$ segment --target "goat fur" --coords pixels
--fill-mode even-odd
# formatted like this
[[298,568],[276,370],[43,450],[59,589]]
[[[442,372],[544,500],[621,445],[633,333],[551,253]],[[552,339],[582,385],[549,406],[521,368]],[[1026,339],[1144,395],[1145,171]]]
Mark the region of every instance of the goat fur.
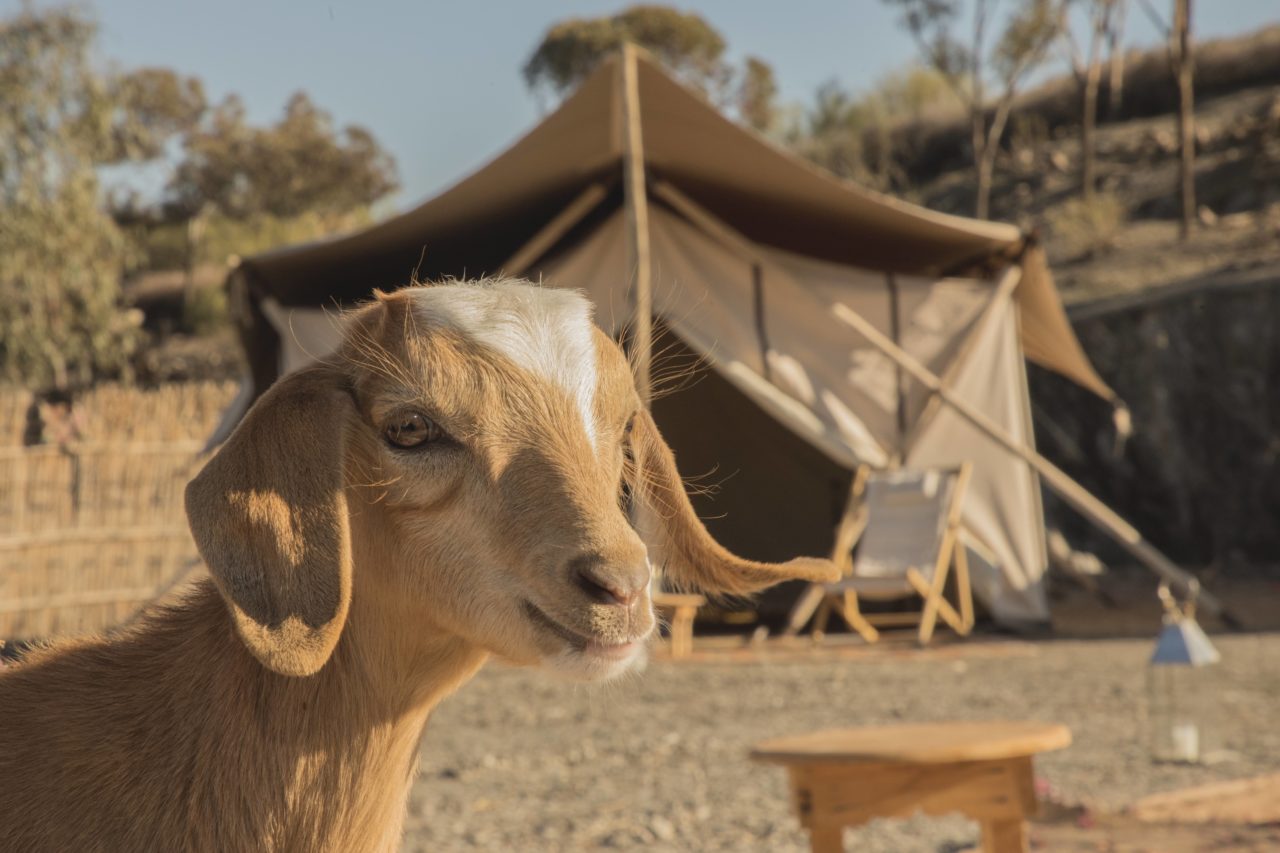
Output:
[[[676,580],[714,593],[744,594],[786,579],[830,580],[839,574],[830,562],[802,558],[780,566],[741,560],[714,543],[692,511],[669,450],[639,401],[624,356],[602,332],[586,331],[596,356],[591,393],[545,376],[479,340],[483,335],[422,308],[425,300],[476,300],[477,284],[403,289],[353,313],[346,343],[331,360],[277,382],[187,489],[188,520],[211,575],[174,605],[154,608],[135,625],[114,635],[52,644],[0,673],[0,850],[386,851],[397,847],[420,739],[432,707],[476,673],[490,655],[598,679],[631,667],[653,626],[646,548],[619,503],[624,482],[646,512],[649,550]],[[389,448],[380,431],[408,411],[428,411],[449,436],[421,454]],[[493,313],[564,298],[518,282],[483,291]],[[524,330],[528,336],[574,337],[545,320]]]

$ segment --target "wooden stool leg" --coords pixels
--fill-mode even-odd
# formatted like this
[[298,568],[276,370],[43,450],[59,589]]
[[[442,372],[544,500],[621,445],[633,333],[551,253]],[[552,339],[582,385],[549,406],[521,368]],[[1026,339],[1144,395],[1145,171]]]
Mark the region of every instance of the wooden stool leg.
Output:
[[691,654],[693,621],[696,615],[696,609],[684,606],[675,607],[670,630],[671,636],[671,653],[673,658],[682,658]]
[[809,829],[812,853],[843,853],[844,849],[843,842],[843,826],[816,826]]
[[1014,820],[991,820],[982,822],[982,848],[985,853],[1026,853],[1028,846],[1026,824],[1022,819]]

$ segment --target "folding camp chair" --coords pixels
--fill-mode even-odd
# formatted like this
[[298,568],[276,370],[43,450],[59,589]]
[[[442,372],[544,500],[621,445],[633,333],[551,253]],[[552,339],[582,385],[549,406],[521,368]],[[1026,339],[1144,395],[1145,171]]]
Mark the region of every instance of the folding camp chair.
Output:
[[[814,619],[814,639],[821,639],[832,609],[869,643],[879,640],[878,626],[917,624],[920,644],[929,643],[939,617],[960,635],[970,634],[974,620],[966,548],[961,535],[961,507],[971,470],[969,462],[956,469],[868,473],[864,467],[855,477],[848,505],[838,529],[833,559],[851,573],[843,580],[813,588],[813,597],[821,596]],[[912,597],[922,599],[921,611],[905,613],[863,613],[859,600],[892,600]],[[956,604],[949,602],[944,595],[953,565],[955,570]],[[851,559],[853,544],[861,537],[856,559]]]

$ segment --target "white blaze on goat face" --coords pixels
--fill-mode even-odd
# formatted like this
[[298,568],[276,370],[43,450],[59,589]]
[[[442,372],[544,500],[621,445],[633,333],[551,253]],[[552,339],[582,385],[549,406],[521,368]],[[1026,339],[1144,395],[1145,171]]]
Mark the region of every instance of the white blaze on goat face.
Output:
[[498,352],[522,368],[544,378],[567,393],[577,407],[588,442],[594,450],[598,445],[594,409],[597,374],[591,303],[579,292],[529,286],[526,282],[503,282],[481,287],[473,285],[440,285],[412,289],[416,316],[429,324],[451,328],[475,342]]

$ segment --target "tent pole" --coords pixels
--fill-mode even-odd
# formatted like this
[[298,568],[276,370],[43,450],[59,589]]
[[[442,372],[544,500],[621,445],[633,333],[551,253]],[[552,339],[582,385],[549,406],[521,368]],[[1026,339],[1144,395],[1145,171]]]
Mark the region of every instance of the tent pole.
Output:
[[1136,529],[1054,464],[1029,447],[1011,437],[997,424],[959,398],[932,372],[896,345],[866,320],[845,306],[837,303],[832,309],[835,316],[853,328],[879,350],[890,357],[955,411],[984,433],[1032,466],[1054,492],[1111,537],[1137,560],[1162,578],[1187,592],[1194,587],[1199,588],[1197,603],[1211,613],[1227,616],[1220,601],[1200,587],[1194,576],[1179,567],[1148,543]]
[[651,396],[652,306],[650,240],[644,154],[639,97],[638,71],[635,45],[628,43],[622,45],[620,82],[625,132],[623,149],[624,195],[629,232],[630,264],[634,277],[629,295],[631,332],[626,337],[625,345],[633,367],[637,388],[644,406],[649,407]]
[[676,210],[708,234],[741,254],[748,263],[754,266],[763,266],[763,258],[751,242],[707,211],[666,180],[657,180],[653,188],[654,194],[669,204]]
[[607,194],[605,186],[599,182],[588,185],[569,205],[542,228],[498,268],[505,275],[516,277],[523,275],[531,265],[535,262],[600,203]]

